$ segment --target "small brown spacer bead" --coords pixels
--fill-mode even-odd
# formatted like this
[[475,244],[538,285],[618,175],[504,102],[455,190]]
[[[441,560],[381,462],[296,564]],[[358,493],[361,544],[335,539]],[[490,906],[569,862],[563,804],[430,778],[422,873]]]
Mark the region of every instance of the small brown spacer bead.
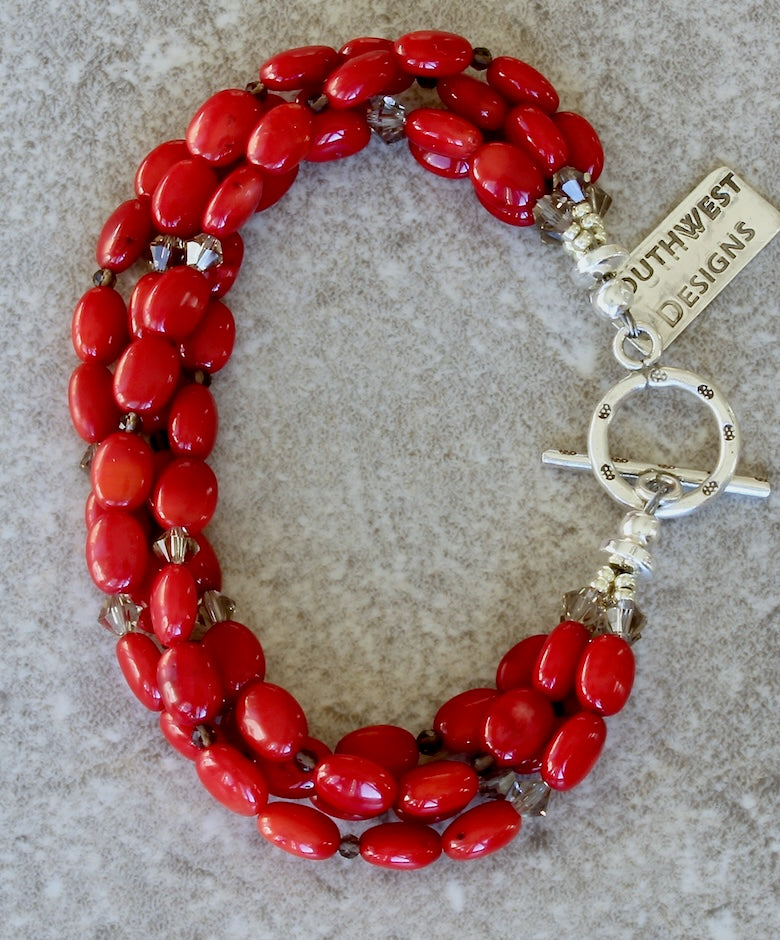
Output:
[[119,430],[129,433],[134,433],[140,430],[141,424],[141,417],[135,412],[128,412],[122,416],[119,422]]
[[416,740],[419,752],[424,755],[429,756],[437,754],[442,749],[443,743],[442,737],[436,730],[430,729],[425,729],[419,733]]
[[477,754],[472,758],[470,763],[477,774],[481,776],[482,775],[492,772],[494,763],[494,757],[490,754]]
[[205,749],[214,743],[214,734],[207,726],[202,724],[195,727],[192,732],[191,739],[193,744],[200,749]]
[[491,52],[485,47],[475,47],[473,51],[472,68],[478,71],[486,70],[491,63],[493,59]]
[[318,761],[317,756],[312,751],[304,749],[296,753],[294,760],[298,769],[305,773],[311,773],[316,769]]
[[245,87],[245,90],[260,100],[265,100],[268,95],[268,91],[265,85],[260,80],[249,82]]
[[212,375],[205,370],[201,369],[197,369],[192,373],[193,382],[197,384],[202,385],[207,388],[211,386],[212,382]]
[[113,287],[116,283],[116,274],[112,271],[108,269],[98,269],[94,274],[92,279],[95,286],[100,287]]
[[349,834],[342,837],[338,850],[339,853],[342,857],[350,859],[354,858],[359,854],[360,848],[360,841],[358,837],[352,834]]

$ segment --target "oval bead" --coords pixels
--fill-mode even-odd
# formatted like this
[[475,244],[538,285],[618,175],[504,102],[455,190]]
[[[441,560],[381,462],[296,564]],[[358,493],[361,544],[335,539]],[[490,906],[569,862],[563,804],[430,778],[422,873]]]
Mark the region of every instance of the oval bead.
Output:
[[209,389],[204,385],[193,383],[179,389],[173,399],[168,416],[168,440],[171,451],[178,455],[187,455],[205,459],[210,453],[215,443],[218,427],[218,416],[214,398]]
[[202,231],[220,239],[237,231],[255,212],[262,196],[264,181],[262,174],[254,167],[246,163],[242,163],[228,174],[218,187],[205,209],[201,225]]
[[136,281],[131,290],[129,297],[127,310],[129,331],[132,337],[139,338],[148,331],[142,323],[142,312],[148,295],[163,273],[156,271],[151,271],[144,274]]
[[122,410],[140,412],[157,412],[169,401],[175,389],[179,376],[180,367],[177,352],[164,337],[154,334],[147,334],[132,341],[120,357],[114,373],[113,384],[114,399]]
[[497,669],[496,680],[496,686],[502,692],[514,688],[526,688],[531,687],[534,672],[539,653],[547,638],[547,634],[536,634],[523,639],[509,650],[502,659]]
[[271,174],[265,176],[263,193],[260,202],[257,207],[256,212],[261,212],[275,204],[286,194],[297,177],[299,170],[299,166],[295,166],[292,170],[282,174]]
[[127,320],[127,311],[123,298],[115,289],[107,287],[93,287],[80,298],[73,315],[71,332],[73,347],[78,357],[84,361],[92,361],[107,365],[113,362],[121,352],[128,340]]
[[270,842],[288,853],[305,859],[320,860],[333,856],[337,851],[341,841],[339,831],[335,823],[325,815],[312,807],[295,803],[273,802],[258,816],[258,828],[261,835]]
[[455,860],[462,861],[480,858],[504,847],[516,837],[521,827],[521,818],[511,805],[502,799],[478,805],[468,810],[452,822],[445,830],[441,837],[442,848],[446,855]]
[[394,41],[385,38],[371,37],[357,37],[343,44],[337,52],[341,60],[350,59],[368,52],[381,51],[392,51],[394,47]]
[[90,467],[91,482],[96,499],[103,508],[122,508],[130,510],[137,509],[147,501],[154,479],[154,462],[152,450],[144,439],[134,434],[121,432],[114,432],[103,440],[97,448]]
[[259,640],[251,630],[243,624],[232,620],[225,620],[214,624],[206,633],[202,640],[202,645],[219,675],[222,683],[225,696],[228,701],[233,700],[241,689],[251,681],[264,679],[265,673],[265,660],[263,650]]
[[203,461],[196,458],[182,457],[174,460],[161,472],[154,489],[152,506],[155,518],[162,527],[182,526],[193,532],[198,532],[206,526],[212,517],[217,505],[218,491],[217,479],[210,467]]
[[330,106],[337,109],[355,107],[382,93],[389,93],[390,89],[397,85],[401,73],[395,56],[392,51],[379,49],[350,57],[331,73],[324,85],[323,92],[327,96]]
[[517,147],[503,142],[494,142],[482,146],[472,157],[470,169],[471,179],[478,196],[487,203],[512,210],[530,210],[538,198],[543,194],[545,189],[543,177],[529,156]]
[[157,681],[157,666],[161,654],[150,637],[138,632],[130,632],[119,638],[116,648],[116,653],[120,668],[129,687],[138,700],[151,711],[161,711],[163,707],[162,698]]
[[151,197],[162,176],[177,162],[189,158],[190,154],[184,139],[176,139],[164,142],[155,147],[143,160],[135,173],[134,186],[137,195]]
[[235,708],[236,719],[241,734],[248,744],[262,757],[268,760],[282,761],[294,758],[308,734],[307,722],[302,708],[295,698],[282,687],[258,680],[244,687],[238,697]]
[[262,111],[262,104],[255,96],[245,90],[235,89],[226,89],[216,93],[203,103],[190,122],[185,135],[187,146],[192,155],[200,157],[213,166],[227,166],[243,155],[247,141]]
[[188,640],[193,630],[198,611],[197,589],[193,576],[186,566],[179,564],[166,564],[156,575],[151,587],[149,606],[152,625],[156,636],[164,646]]
[[408,771],[399,782],[395,810],[404,821],[416,820],[432,823],[451,817],[460,811],[477,795],[479,783],[475,770],[468,764],[451,760],[435,760]]
[[326,109],[315,114],[313,118],[312,135],[312,142],[305,159],[309,162],[324,162],[347,157],[361,151],[370,141],[371,132],[364,115],[355,111],[342,111]]
[[[257,756],[255,759],[260,767],[267,782],[270,792],[275,796],[288,799],[303,799],[311,796],[314,791],[314,770],[303,770],[295,758],[283,761],[269,761]],[[304,739],[301,750],[311,753],[318,763],[331,754],[330,750],[323,742],[308,736]]]
[[419,752],[415,736],[405,729],[394,725],[385,724],[368,726],[354,730],[340,739],[335,748],[337,754],[350,754],[366,758],[378,764],[396,778],[417,765],[419,758]]
[[192,726],[209,722],[219,714],[223,704],[223,691],[217,672],[200,644],[192,642],[182,642],[166,650],[162,655],[158,664],[157,677],[165,708],[181,725]]
[[116,429],[121,415],[113,396],[113,376],[107,367],[96,362],[85,362],[76,368],[70,378],[68,389],[69,410],[74,428],[81,438],[89,443],[96,443]]
[[97,241],[96,258],[99,267],[118,272],[126,270],[139,258],[146,248],[151,238],[152,226],[148,199],[137,199],[125,201],[113,212],[104,225]]
[[199,233],[203,213],[219,182],[217,175],[206,161],[198,157],[182,160],[171,166],[161,178],[152,196],[151,203],[152,216],[160,232],[187,238]]
[[473,50],[470,42],[462,36],[448,32],[433,30],[421,30],[408,33],[398,39],[393,47],[403,69],[412,75],[437,78],[453,75],[461,72],[471,64],[473,56]]
[[500,766],[512,766],[532,757],[546,744],[554,727],[555,717],[550,701],[539,692],[532,689],[512,689],[499,696],[489,710],[484,729],[484,744]]
[[110,510],[101,515],[89,531],[86,544],[86,555],[88,570],[97,587],[109,594],[128,592],[141,584],[145,576],[148,562],[148,552],[146,535],[139,521],[130,513],[120,510]]
[[584,625],[576,621],[563,621],[554,628],[548,636],[540,651],[532,678],[534,688],[554,701],[561,701],[569,696],[574,690],[575,675],[581,656],[589,641],[589,633]]
[[587,645],[578,665],[575,680],[575,686],[577,697],[583,708],[594,710],[602,715],[612,715],[621,710],[628,700],[633,684],[635,672],[635,661],[633,651],[627,642],[621,636],[605,634],[596,637]]
[[509,224],[515,226],[529,226],[533,225],[535,221],[532,208],[528,206],[524,207],[511,207],[503,206],[486,197],[477,191],[477,199],[486,211],[505,224]]
[[419,108],[410,112],[405,123],[405,129],[408,139],[421,149],[454,159],[465,160],[478,149],[482,142],[482,134],[470,121],[446,110],[430,108]]
[[488,83],[508,101],[515,104],[532,104],[549,114],[555,112],[559,104],[559,97],[551,83],[540,73],[530,65],[516,58],[508,56],[500,56],[493,59],[487,69],[486,76]]
[[199,547],[199,551],[186,562],[187,566],[195,579],[199,594],[209,590],[221,590],[222,582],[221,568],[215,552],[209,541],[202,532],[195,532],[190,535],[195,539]]
[[396,796],[397,784],[391,774],[380,765],[366,758],[349,754],[335,754],[321,761],[315,773],[315,792],[329,805],[338,810],[363,818],[369,818],[380,815],[391,807]]
[[258,815],[267,803],[268,789],[261,771],[255,764],[230,745],[216,743],[199,751],[195,762],[197,774],[201,782],[212,796],[231,811],[240,815],[249,816]]
[[179,349],[183,366],[190,370],[202,369],[212,374],[224,367],[231,356],[235,340],[235,321],[231,311],[221,301],[212,299],[209,303],[203,316],[195,330],[181,344]]
[[210,286],[202,273],[193,267],[176,266],[162,273],[144,288],[140,297],[133,301],[134,308],[138,305],[138,318],[142,329],[163,334],[173,342],[181,342],[196,329],[210,300]]
[[295,102],[289,102],[278,106],[264,114],[250,136],[247,146],[246,155],[249,162],[272,174],[287,173],[297,167],[308,151],[312,141],[313,115],[311,109]]
[[[243,241],[239,233],[235,232],[221,240],[223,260],[221,264],[209,268],[204,274],[209,285],[213,299],[224,296],[230,290],[238,275],[243,260],[244,250]],[[264,192],[267,187],[264,180]]]
[[335,49],[321,44],[290,49],[277,54],[262,64],[259,70],[260,80],[269,88],[276,90],[295,90],[305,88],[314,88],[320,86],[331,72],[340,62],[339,56]]
[[568,150],[564,139],[551,117],[539,108],[529,105],[519,105],[510,110],[505,123],[505,133],[508,141],[526,151],[547,176],[551,176],[568,162]]
[[543,756],[541,774],[544,781],[552,789],[561,791],[571,789],[582,781],[593,768],[601,752],[606,736],[606,725],[601,716],[591,712],[580,712],[564,722],[550,741]]
[[597,133],[587,120],[578,114],[571,112],[559,112],[553,116],[553,121],[566,142],[569,164],[582,172],[589,173],[592,181],[596,181],[602,172],[604,159],[603,149]]
[[90,491],[85,504],[85,511],[84,515],[86,528],[90,529],[97,519],[107,511],[97,501],[94,492]]
[[420,869],[434,862],[441,854],[441,841],[437,832],[424,824],[409,822],[392,822],[374,826],[364,831],[360,838],[360,853],[362,858],[371,864],[384,868],[406,870]]
[[159,720],[161,732],[171,746],[180,754],[190,760],[195,761],[203,748],[195,742],[193,726],[181,724],[168,712],[162,710]]
[[446,749],[452,752],[476,753],[484,747],[483,731],[486,718],[490,707],[498,695],[496,689],[484,688],[477,688],[464,691],[456,695],[443,704],[436,713],[433,724],[434,729],[441,734]]
[[497,92],[485,83],[465,74],[461,74],[442,79],[437,84],[437,92],[441,100],[450,110],[466,119],[482,130],[498,130],[503,127],[507,112],[507,104]]
[[410,141],[409,150],[416,161],[427,170],[441,177],[452,179],[466,178],[469,174],[469,163],[465,160],[447,157],[427,151],[422,150]]

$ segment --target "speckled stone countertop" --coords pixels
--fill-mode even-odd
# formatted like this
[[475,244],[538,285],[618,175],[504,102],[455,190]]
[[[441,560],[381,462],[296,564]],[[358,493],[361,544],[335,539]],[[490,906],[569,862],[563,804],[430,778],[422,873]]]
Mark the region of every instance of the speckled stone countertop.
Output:
[[[776,203],[780,163],[777,145],[778,2],[539,3],[257,2],[230,0],[191,4],[6,1],[0,14],[2,97],[0,184],[4,230],[0,288],[3,540],[0,936],[12,938],[479,938],[766,938],[778,935],[778,503],[724,497],[694,517],[665,524],[653,581],[640,600],[650,622],[639,646],[636,689],[624,712],[610,719],[607,745],[597,769],[579,788],[552,801],[547,820],[530,819],[513,846],[478,863],[458,864],[445,859],[419,873],[389,873],[356,861],[307,864],[270,848],[247,819],[230,816],[199,787],[192,766],[171,750],[121,680],[109,637],[94,622],[101,601],[84,568],[82,506],[89,484],[77,467],[83,448],[70,426],[64,392],[75,361],[68,332],[74,303],[91,281],[95,237],[109,211],[131,193],[134,167],[155,143],[182,135],[191,112],[214,90],[246,84],[264,58],[287,47],[437,26],[533,63],[553,80],[565,108],[582,112],[600,129],[608,159],[602,182],[616,202],[607,220],[615,239],[633,246],[710,170],[727,163]],[[247,263],[228,300],[240,327],[235,355],[215,383],[221,435],[212,460],[220,481],[220,507],[208,531],[223,561],[225,589],[265,646],[271,679],[295,692],[316,734],[332,744],[350,728],[380,721],[425,728],[439,704],[458,691],[491,682],[500,656],[520,637],[555,625],[560,594],[587,581],[622,513],[589,477],[541,468],[539,454],[547,447],[582,449],[592,406],[621,373],[609,355],[610,330],[571,281],[565,260],[529,231],[505,227],[480,209],[467,183],[444,180],[421,171],[402,144],[387,148],[378,140],[349,162],[306,166],[288,197],[246,229]],[[764,250],[663,358],[712,378],[727,393],[743,424],[745,472],[771,476],[778,457],[778,242]],[[666,406],[628,407],[614,447],[633,456],[706,467],[715,446],[683,398],[671,397]]]

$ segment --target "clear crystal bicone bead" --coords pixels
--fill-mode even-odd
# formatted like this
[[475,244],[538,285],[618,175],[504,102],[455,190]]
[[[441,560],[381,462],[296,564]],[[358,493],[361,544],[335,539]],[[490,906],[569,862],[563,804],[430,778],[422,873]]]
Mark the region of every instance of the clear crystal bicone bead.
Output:
[[604,631],[607,626],[606,608],[608,601],[607,596],[591,586],[565,593],[562,598],[561,619],[565,621],[576,621],[585,625],[593,636]]
[[387,144],[403,139],[405,135],[404,127],[408,110],[391,96],[377,96],[371,99],[369,108],[366,116],[369,127]]
[[110,596],[102,606],[97,621],[106,629],[120,638],[136,629],[142,609],[128,594],[118,594]]
[[212,235],[201,234],[187,241],[185,245],[185,262],[187,266],[193,267],[203,272],[222,263],[223,259],[222,243]]
[[508,769],[480,782],[480,792],[498,798],[502,798],[511,804],[521,816],[545,816],[551,793],[550,789],[538,775],[522,775]]
[[153,550],[168,562],[174,564],[183,564],[200,550],[196,540],[188,534],[185,528],[176,526],[169,529],[153,543]]
[[210,590],[203,593],[199,608],[200,617],[207,629],[216,623],[232,619],[236,609],[235,601],[216,590]]
[[170,235],[159,235],[150,242],[149,249],[151,257],[151,264],[153,271],[164,272],[170,267],[181,262],[183,255],[183,243],[180,238]]

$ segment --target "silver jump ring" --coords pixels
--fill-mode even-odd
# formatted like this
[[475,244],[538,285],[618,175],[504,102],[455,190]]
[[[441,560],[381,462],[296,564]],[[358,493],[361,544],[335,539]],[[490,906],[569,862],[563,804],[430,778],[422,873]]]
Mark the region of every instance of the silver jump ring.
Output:
[[[630,326],[624,325],[619,328],[613,342],[613,353],[618,362],[629,371],[637,371],[655,364],[663,351],[662,341],[656,330],[645,324],[634,322],[632,316],[633,330]],[[644,347],[638,342],[643,335],[650,340],[650,349],[645,353]],[[627,341],[634,350],[641,354],[640,358],[630,355],[626,350]]]

